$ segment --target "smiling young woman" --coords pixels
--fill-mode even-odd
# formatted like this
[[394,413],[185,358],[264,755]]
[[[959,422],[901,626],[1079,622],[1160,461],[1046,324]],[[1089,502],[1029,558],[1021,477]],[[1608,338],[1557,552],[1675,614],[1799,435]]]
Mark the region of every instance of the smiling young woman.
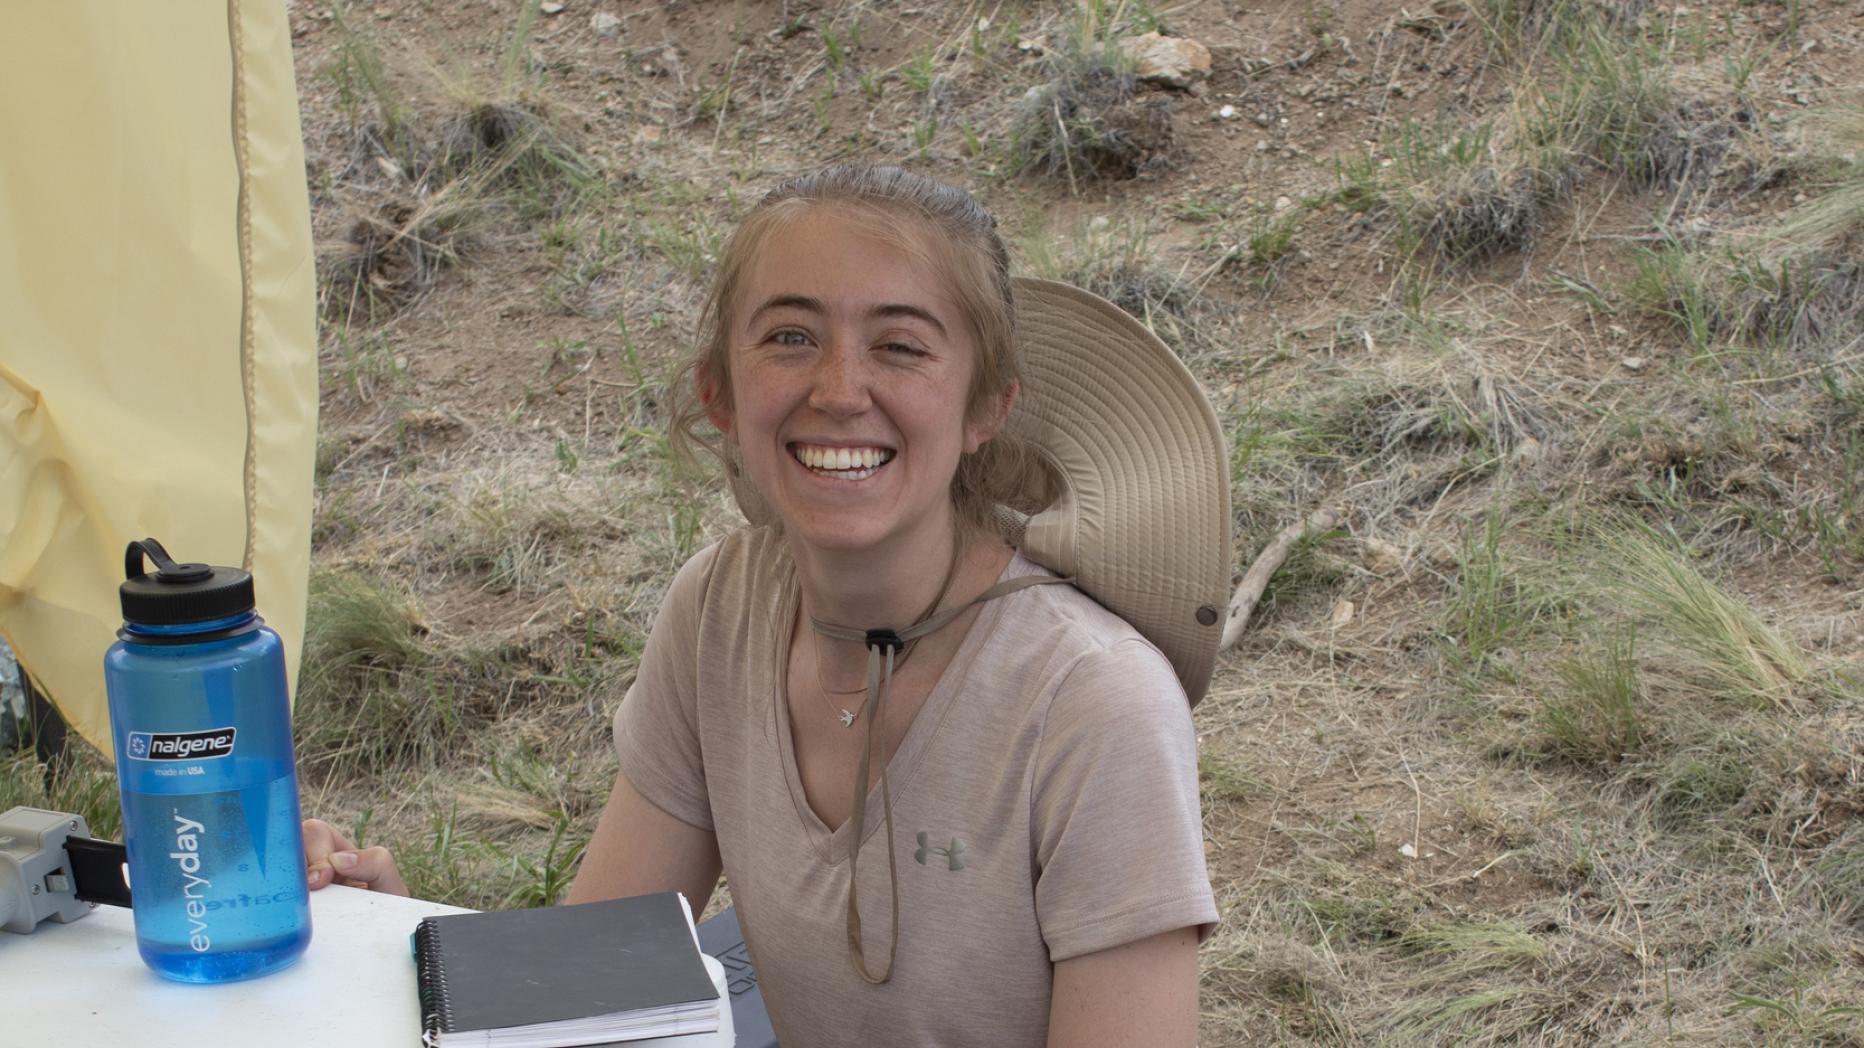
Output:
[[[1076,288],[1012,279],[993,218],[965,193],[898,169],[846,165],[776,187],[740,226],[723,257],[676,417],[675,441],[703,441],[720,456],[749,525],[695,556],[673,580],[614,728],[621,771],[570,896],[573,902],[675,888],[702,905],[725,871],[780,1041],[788,1045],[1192,1045],[1197,1027],[1197,944],[1218,918],[1204,869],[1191,706],[1209,683],[1229,581],[1227,462],[1214,416],[1181,363],[1131,317]],[[312,850],[314,885],[344,856],[343,879],[388,884],[387,853],[352,854],[328,834]]]
[[867,595],[878,606],[825,609],[835,621],[895,621],[916,598],[922,604],[939,585],[942,561],[928,565],[912,554],[949,549],[959,526],[950,486],[962,456],[977,452],[998,430],[1016,394],[1015,382],[974,407],[970,387],[979,352],[971,326],[935,271],[925,262],[876,237],[868,224],[816,208],[773,228],[747,269],[731,309],[727,366],[734,397],[713,396],[708,416],[738,456],[747,479],[782,521],[804,571],[820,570],[819,554],[838,554],[871,564],[868,576],[926,575]]

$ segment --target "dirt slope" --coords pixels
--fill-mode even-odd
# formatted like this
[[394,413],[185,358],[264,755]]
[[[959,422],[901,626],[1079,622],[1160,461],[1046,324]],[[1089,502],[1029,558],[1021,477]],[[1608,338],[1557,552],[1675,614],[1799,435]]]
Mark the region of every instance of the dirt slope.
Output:
[[[1239,559],[1316,508],[1339,508],[1343,524],[1299,547],[1199,709],[1210,864],[1226,923],[1204,953],[1204,1043],[1859,1043],[1864,981],[1864,725],[1857,668],[1864,657],[1864,214],[1855,112],[1864,7],[1854,3],[1599,4],[1527,0],[1265,4],[550,3],[294,2],[290,3],[325,300],[313,656],[302,717],[311,808],[399,845],[421,890],[476,905],[554,900],[613,776],[605,731],[671,570],[736,518],[717,484],[670,459],[660,432],[670,371],[688,344],[709,267],[734,219],[777,180],[844,157],[896,161],[968,187],[997,212],[1024,270],[1082,282],[1147,320],[1202,378],[1232,439]],[[1158,29],[1206,45],[1212,71],[1187,92],[1092,73],[1099,46]]]

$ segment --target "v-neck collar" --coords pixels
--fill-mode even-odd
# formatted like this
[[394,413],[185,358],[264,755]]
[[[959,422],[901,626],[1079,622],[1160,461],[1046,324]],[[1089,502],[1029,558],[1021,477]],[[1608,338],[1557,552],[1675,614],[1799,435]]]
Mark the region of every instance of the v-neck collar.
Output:
[[[823,860],[834,866],[846,861],[850,853],[854,818],[850,817],[832,831],[810,805],[800,775],[787,697],[788,655],[799,619],[800,598],[793,564],[787,567],[776,597],[770,632],[773,645],[775,704],[779,749],[785,779],[803,830]],[[992,634],[1003,600],[986,601],[965,637],[915,715],[885,771],[896,811],[941,723],[962,691],[978,650]],[[870,838],[885,826],[880,780],[878,775],[864,800],[866,806],[864,839]],[[1027,573],[1031,568],[1023,563],[1020,552],[1014,553],[999,576],[998,582]]]

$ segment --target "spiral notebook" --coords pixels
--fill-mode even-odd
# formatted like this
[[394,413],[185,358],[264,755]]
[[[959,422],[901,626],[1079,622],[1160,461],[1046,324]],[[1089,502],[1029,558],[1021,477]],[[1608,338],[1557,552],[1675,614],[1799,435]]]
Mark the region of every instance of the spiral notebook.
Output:
[[585,904],[512,911],[440,915],[421,920],[413,935],[424,1044],[436,1048],[468,1044],[497,1048],[563,1048],[683,1034],[715,1032],[719,1027],[721,1001],[700,956],[689,904],[681,893],[667,892]]

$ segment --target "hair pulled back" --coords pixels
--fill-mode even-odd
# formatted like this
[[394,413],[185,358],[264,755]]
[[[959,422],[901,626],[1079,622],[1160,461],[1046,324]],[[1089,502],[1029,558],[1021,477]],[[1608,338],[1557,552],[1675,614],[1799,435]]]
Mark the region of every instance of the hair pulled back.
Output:
[[[708,436],[707,396],[730,412],[734,395],[729,364],[734,308],[748,269],[777,234],[816,208],[828,208],[864,235],[894,247],[940,277],[965,318],[977,350],[966,406],[971,421],[987,420],[1000,409],[1002,395],[1021,378],[1014,336],[1014,300],[1007,253],[993,216],[965,191],[898,167],[844,163],[785,181],[768,192],[733,233],[720,261],[701,316],[695,352],[682,368],[672,391],[670,431],[676,453],[689,457],[694,447],[704,447],[732,469],[731,449]],[[1018,440],[1001,428],[996,437],[962,458],[952,481],[952,500],[963,524],[980,527],[990,518],[992,504],[1013,500],[1027,458]]]

